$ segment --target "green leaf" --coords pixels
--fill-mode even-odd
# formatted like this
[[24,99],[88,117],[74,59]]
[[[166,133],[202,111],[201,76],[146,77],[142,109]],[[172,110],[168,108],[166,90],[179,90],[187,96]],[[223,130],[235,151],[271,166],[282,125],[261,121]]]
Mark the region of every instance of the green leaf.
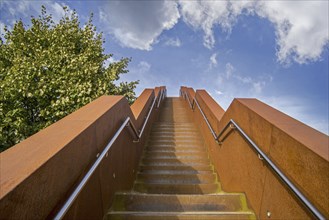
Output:
[[131,104],[135,99],[134,90],[138,82],[127,82],[117,85],[113,82],[119,79],[121,74],[128,72],[127,68],[131,58],[124,58],[105,67],[104,62],[113,55],[104,53],[103,43],[105,42],[101,33],[96,33],[96,28],[92,23],[92,15],[85,25],[80,26],[78,15],[74,10],[71,14],[68,8],[64,7],[65,14],[57,24],[53,20],[52,16],[47,13],[46,6],[41,6],[41,16],[31,19],[31,26],[27,26],[20,20],[15,23],[12,30],[4,29],[4,40],[0,39],[0,151],[4,150],[28,137],[38,131],[55,122],[102,95],[109,94],[124,95]]

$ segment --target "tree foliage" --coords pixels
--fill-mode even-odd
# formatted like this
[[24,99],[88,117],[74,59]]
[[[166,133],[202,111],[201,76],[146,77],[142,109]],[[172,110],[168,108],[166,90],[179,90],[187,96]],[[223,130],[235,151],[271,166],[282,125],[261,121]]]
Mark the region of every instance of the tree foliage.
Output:
[[75,11],[71,12],[64,7],[65,14],[58,24],[54,22],[51,15],[47,14],[44,5],[38,18],[32,17],[30,26],[24,25],[22,21],[17,21],[12,30],[5,29],[4,38],[0,42],[0,151],[6,149],[76,110],[102,95],[111,94],[125,95],[131,103],[135,98],[134,90],[138,82],[124,82],[117,85],[115,83],[123,73],[128,73],[127,66],[130,60],[129,58],[123,58],[119,61],[105,65],[106,61],[113,55],[104,53],[102,33],[96,33],[96,28],[92,23],[92,15],[87,23],[80,27],[79,19]]

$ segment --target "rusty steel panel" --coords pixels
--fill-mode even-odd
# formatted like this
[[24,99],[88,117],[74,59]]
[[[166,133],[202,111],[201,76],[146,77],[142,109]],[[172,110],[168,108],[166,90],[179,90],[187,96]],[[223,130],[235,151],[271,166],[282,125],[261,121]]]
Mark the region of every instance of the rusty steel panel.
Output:
[[[329,137],[255,99],[235,99],[226,112],[203,90],[197,90],[195,97],[217,135],[232,118],[244,131],[271,159],[290,179],[322,213],[329,217],[329,188],[329,164],[328,160],[329,154]],[[290,191],[267,166],[259,159],[257,155],[240,135],[233,131],[222,145],[218,145],[211,134],[199,110],[196,108],[191,114],[205,140],[210,157],[218,174],[224,190],[230,192],[245,192],[249,203],[259,218],[267,218],[269,214],[271,218],[281,219],[302,218],[307,218],[311,217],[304,206],[294,197]],[[181,87],[182,90],[187,91],[188,87]]]
[[[154,98],[154,90],[148,89],[138,98],[132,108],[138,117],[136,119],[126,100],[121,96],[103,96],[66,117],[11,148],[1,153],[0,158],[1,163],[0,170],[0,207],[1,219],[37,219],[52,218],[57,212],[85,174],[125,119],[128,115],[139,130]],[[124,130],[112,147],[108,155],[96,170],[83,189],[65,217],[69,219],[100,219],[111,205],[111,201],[114,191],[118,190],[129,189],[132,185],[140,156],[152,122],[157,116],[159,110],[155,108],[145,129],[145,134],[138,143],[133,143],[133,138],[128,129]]]

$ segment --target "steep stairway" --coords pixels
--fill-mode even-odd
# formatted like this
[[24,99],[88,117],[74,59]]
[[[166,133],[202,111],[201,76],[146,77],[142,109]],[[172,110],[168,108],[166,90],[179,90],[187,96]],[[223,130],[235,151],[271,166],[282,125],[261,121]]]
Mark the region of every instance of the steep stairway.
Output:
[[111,208],[107,214],[108,219],[190,219],[256,219],[254,213],[248,209],[245,195],[241,193],[226,193],[222,191],[213,167],[209,159],[207,151],[197,127],[192,122],[188,116],[186,107],[180,98],[166,98],[162,105],[158,121],[153,124],[152,130],[146,146],[140,163],[140,167],[132,191],[128,192],[117,192]]

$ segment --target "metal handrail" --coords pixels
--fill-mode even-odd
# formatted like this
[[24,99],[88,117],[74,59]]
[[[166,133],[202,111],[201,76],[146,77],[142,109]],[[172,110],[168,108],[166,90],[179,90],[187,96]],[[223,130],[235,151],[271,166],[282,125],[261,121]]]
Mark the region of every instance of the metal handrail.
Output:
[[[214,138],[217,143],[221,144],[227,136],[227,135],[220,141],[219,141],[228,128],[236,130],[248,143],[257,153],[259,158],[268,164],[269,166],[279,178],[294,194],[302,203],[316,218],[321,219],[325,219],[325,216],[315,207],[297,187],[292,182],[275,164],[251,139],[238,125],[232,118],[219,133],[217,136],[216,134],[202,110],[197,101],[195,97],[193,100],[196,104],[199,110],[207,124]],[[186,95],[185,91],[181,92]],[[193,110],[193,106],[190,105]]]
[[[121,133],[125,127],[129,126],[132,129],[138,140],[140,139],[143,133],[153,108],[156,101],[158,98],[158,103],[157,107],[159,107],[159,103],[164,97],[162,94],[164,94],[161,89],[161,96],[155,97],[145,120],[143,124],[142,129],[138,132],[129,116],[127,117],[120,127],[116,132],[112,138],[103,150],[102,152],[94,163],[85,175],[79,184],[67,200],[60,210],[56,215],[54,219],[58,220],[63,218],[78,196],[81,191],[102,161],[107,155],[108,152],[113,144]],[[165,90],[167,89],[162,89]]]
[[197,106],[199,108],[200,112],[205,120],[207,125],[211,132],[211,133],[216,141],[217,141],[217,136],[215,132],[211,126],[203,111],[201,109],[198,103],[199,102],[194,101],[194,102]]
[[190,108],[194,110],[193,102],[192,104],[190,100],[190,99],[187,93],[185,92],[184,91],[185,97],[185,99],[187,99],[190,106]]
[[157,108],[159,108],[161,101],[161,99],[162,101],[166,94],[166,89],[162,89],[161,92],[160,98],[158,99]]
[[156,97],[153,101],[149,111],[143,124],[142,129],[138,131],[134,125],[131,121],[126,125],[129,126],[130,126],[134,133],[137,138],[138,139],[133,141],[138,142],[141,137],[143,133],[147,122],[150,116],[152,110],[156,101],[157,100],[158,100],[157,107],[158,109],[159,107],[162,99],[163,100],[165,96],[165,93],[166,89],[162,89],[160,95],[157,99]]

